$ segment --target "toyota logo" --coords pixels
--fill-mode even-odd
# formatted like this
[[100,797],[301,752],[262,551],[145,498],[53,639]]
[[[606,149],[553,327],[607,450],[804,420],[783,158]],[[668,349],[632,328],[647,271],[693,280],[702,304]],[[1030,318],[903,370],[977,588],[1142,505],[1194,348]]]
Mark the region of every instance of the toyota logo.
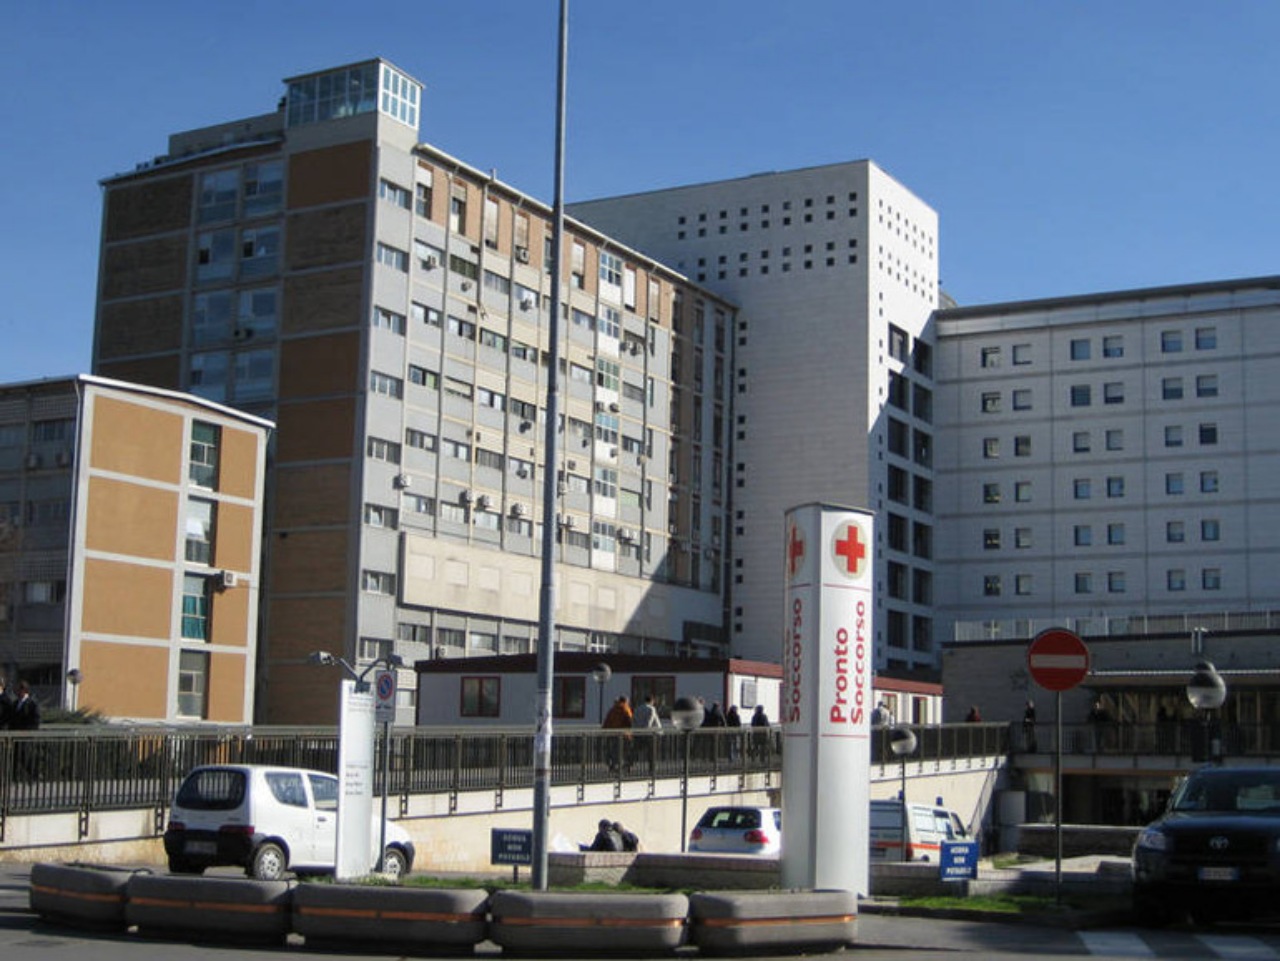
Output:
[[1224,836],[1214,836],[1209,841],[1210,848],[1216,851],[1221,851],[1227,849],[1229,846],[1230,842],[1228,838]]

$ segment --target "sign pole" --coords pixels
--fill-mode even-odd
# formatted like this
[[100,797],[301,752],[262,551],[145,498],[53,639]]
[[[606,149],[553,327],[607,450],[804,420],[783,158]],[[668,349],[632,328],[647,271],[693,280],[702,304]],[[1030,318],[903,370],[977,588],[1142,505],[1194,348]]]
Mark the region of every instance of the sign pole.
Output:
[[1054,773],[1055,789],[1055,902],[1060,904],[1062,897],[1062,857],[1063,853],[1062,810],[1062,691],[1057,691],[1056,697],[1055,740],[1055,768]]

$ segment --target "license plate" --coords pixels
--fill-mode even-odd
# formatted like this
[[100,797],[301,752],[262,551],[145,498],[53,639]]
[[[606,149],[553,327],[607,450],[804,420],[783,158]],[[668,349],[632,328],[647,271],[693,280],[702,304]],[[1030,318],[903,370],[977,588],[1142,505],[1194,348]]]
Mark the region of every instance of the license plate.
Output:
[[185,845],[185,852],[189,854],[212,855],[217,854],[217,847],[216,842],[199,840],[188,840]]
[[1199,880],[1206,881],[1235,881],[1239,879],[1239,870],[1235,867],[1227,867],[1207,866],[1199,868],[1198,875]]

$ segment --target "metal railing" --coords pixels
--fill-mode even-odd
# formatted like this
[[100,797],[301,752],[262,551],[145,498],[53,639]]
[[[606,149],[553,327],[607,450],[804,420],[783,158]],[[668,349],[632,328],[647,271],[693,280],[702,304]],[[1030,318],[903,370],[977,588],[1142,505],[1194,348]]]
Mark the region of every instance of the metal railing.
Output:
[[[159,825],[182,777],[198,764],[259,763],[337,771],[337,729],[261,728],[115,728],[108,726],[47,729],[31,733],[0,732],[0,844],[4,839],[5,818],[20,815],[79,812],[83,829],[91,812],[155,808]],[[683,777],[686,745],[691,776],[731,776],[780,771],[783,740],[780,727],[761,728],[642,731],[624,732],[574,728],[554,736],[552,748],[552,784],[562,785]],[[400,796],[530,787],[533,783],[533,739],[530,730],[393,729],[388,760],[389,794]],[[912,759],[930,760],[1007,754],[1012,746],[1008,724],[960,724],[914,727],[919,743]],[[869,746],[872,764],[896,763],[885,729],[873,729]],[[376,792],[382,792],[382,764],[377,765]]]
[[[1280,760],[1280,724],[1206,723],[1197,719],[1183,719],[1152,723],[1100,722],[1063,724],[1063,751],[1068,754],[1091,756],[1159,756],[1185,758],[1192,762],[1209,760],[1216,757],[1263,761]],[[1033,733],[1020,725],[1010,727],[1011,749],[1014,753],[1048,753],[1054,749],[1054,731],[1052,723],[1037,724]]]
[[1057,619],[1009,618],[957,622],[953,628],[952,643],[1029,640],[1042,630],[1054,627],[1064,627],[1082,636],[1095,638],[1137,635],[1190,635],[1193,630],[1201,629],[1220,634],[1243,631],[1275,630],[1280,627],[1280,611],[1265,610],[1261,611],[1232,611],[1158,615],[1086,615]]

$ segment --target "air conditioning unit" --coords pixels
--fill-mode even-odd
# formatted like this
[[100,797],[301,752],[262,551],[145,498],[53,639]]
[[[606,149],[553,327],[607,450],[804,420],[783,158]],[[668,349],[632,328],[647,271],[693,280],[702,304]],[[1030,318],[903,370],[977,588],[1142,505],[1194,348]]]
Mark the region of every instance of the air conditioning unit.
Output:
[[526,468],[522,467],[517,469],[517,476],[522,479],[528,479],[530,475],[530,471]]
[[617,402],[611,402],[608,406],[609,412],[616,413],[620,412],[620,404]]
[[529,263],[530,257],[529,249],[525,246],[517,245],[515,248],[515,257],[518,262],[525,264]]
[[429,255],[421,259],[421,266],[427,270],[432,270],[439,266],[439,260],[433,255]]
[[576,523],[575,518],[571,515],[562,515],[558,518],[560,527],[567,529],[571,529],[575,527]]
[[40,467],[41,463],[40,455],[36,453],[29,453],[24,461],[26,469],[35,469]]
[[239,583],[239,576],[235,571],[227,570],[222,570],[219,574],[219,579],[218,583],[221,589],[228,589],[237,587]]
[[626,528],[620,528],[617,533],[618,539],[624,542],[631,542],[635,540],[635,533],[633,530]]
[[617,458],[618,454],[618,447],[614,447],[609,449],[609,458]]
[[598,412],[603,412],[606,408],[605,402],[601,401],[595,401],[595,410]]
[[629,346],[629,353],[633,356],[638,356],[641,352],[641,345],[633,341]]
[[460,289],[464,292],[469,292],[472,288],[472,282],[468,280],[463,280],[460,285]]
[[397,489],[408,490],[412,485],[412,479],[410,475],[402,473],[396,476],[393,481],[394,485]]
[[522,310],[527,311],[532,309],[535,305],[534,300],[529,297],[525,297],[520,300],[519,305]]
[[472,503],[472,493],[468,490],[461,490],[458,496],[459,503],[464,505]]
[[522,420],[519,426],[519,430],[522,432],[526,432],[532,428],[532,422],[529,420]]
[[514,517],[520,517],[526,512],[523,504],[517,502],[510,505],[510,514]]
[[477,510],[484,511],[488,509],[491,502],[489,496],[483,494],[476,497],[475,504]]

